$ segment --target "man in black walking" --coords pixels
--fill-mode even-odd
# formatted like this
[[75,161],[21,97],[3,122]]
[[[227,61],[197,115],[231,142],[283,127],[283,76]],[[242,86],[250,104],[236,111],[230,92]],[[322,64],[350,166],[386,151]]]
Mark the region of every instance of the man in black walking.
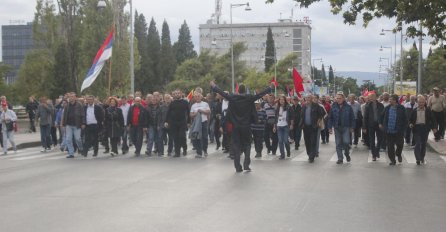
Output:
[[[212,80],[210,83],[213,91],[219,94],[229,101],[229,115],[230,119],[233,124],[232,139],[232,151],[234,154],[234,163],[236,172],[249,171],[251,171],[250,166],[250,156],[252,132],[251,131],[251,123],[256,122],[257,115],[254,103],[255,101],[271,91],[274,85],[273,83],[262,92],[256,95],[246,94],[246,88],[243,84],[239,85],[239,94],[228,94],[219,89]],[[240,158],[241,152],[244,152],[245,156],[243,170],[240,162]]]
[[[172,94],[174,99],[169,105],[166,116],[165,124],[165,128],[169,130],[171,135],[173,136],[175,153],[174,157],[180,157],[180,150],[182,146],[186,143],[186,135],[187,125],[190,121],[189,116],[189,105],[187,101],[181,98],[181,93],[179,90],[175,90]],[[185,148],[183,155],[187,154]]]
[[94,104],[94,97],[90,95],[86,97],[87,104],[84,108],[86,118],[85,137],[85,141],[83,150],[82,155],[86,158],[89,149],[92,145],[94,153],[93,155],[95,158],[98,154],[98,148],[99,140],[98,142],[99,133],[102,129],[102,126],[104,118],[104,112],[99,105]]

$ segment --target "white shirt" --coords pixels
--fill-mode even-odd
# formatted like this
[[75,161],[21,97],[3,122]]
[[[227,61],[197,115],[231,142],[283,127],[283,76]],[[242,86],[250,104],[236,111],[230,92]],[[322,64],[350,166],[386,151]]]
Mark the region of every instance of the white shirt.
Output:
[[280,107],[279,111],[278,120],[277,126],[280,127],[287,126],[287,111],[285,111],[284,112],[283,107]]
[[[200,110],[210,110],[209,104],[203,101],[202,101],[199,103],[194,103],[191,107],[191,113],[197,113],[199,109]],[[206,115],[202,113],[201,115],[202,117],[202,122],[206,122],[207,120],[207,115]]]
[[96,124],[97,124],[97,122],[94,112],[94,107],[95,109],[94,105],[89,105],[87,106],[86,117],[86,121],[87,125]]
[[226,115],[226,110],[228,107],[229,102],[228,101],[224,99],[222,102],[222,111],[224,115],[225,117]]
[[411,109],[412,108],[413,109],[414,109],[418,107],[418,105],[416,102],[413,107],[413,108],[411,106],[411,102],[408,102],[404,104],[404,107],[407,109]]
[[120,106],[120,107],[122,111],[124,120],[124,124],[126,127],[127,123],[127,119],[130,106],[130,104],[126,103]]

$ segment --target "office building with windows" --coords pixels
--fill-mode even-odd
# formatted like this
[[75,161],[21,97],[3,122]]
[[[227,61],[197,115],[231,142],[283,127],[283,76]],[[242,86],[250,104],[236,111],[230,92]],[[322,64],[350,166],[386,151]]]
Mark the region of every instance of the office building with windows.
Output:
[[14,83],[16,80],[18,71],[24,60],[27,52],[34,48],[33,37],[33,28],[32,23],[29,23],[21,25],[2,25],[2,62],[7,65],[11,66],[13,69],[11,72],[7,73],[5,79],[5,83],[10,84]]
[[275,44],[276,56],[278,62],[291,53],[296,53],[297,59],[289,66],[297,69],[304,79],[311,79],[311,26],[305,22],[294,22],[290,20],[281,20],[275,23],[259,23],[237,24],[216,24],[209,20],[207,24],[202,24],[199,26],[200,38],[200,50],[209,49],[213,53],[220,55],[230,52],[231,44],[231,27],[233,43],[244,42],[247,49],[239,58],[247,63],[248,67],[254,68],[259,71],[264,70],[264,64],[268,26],[271,27]]

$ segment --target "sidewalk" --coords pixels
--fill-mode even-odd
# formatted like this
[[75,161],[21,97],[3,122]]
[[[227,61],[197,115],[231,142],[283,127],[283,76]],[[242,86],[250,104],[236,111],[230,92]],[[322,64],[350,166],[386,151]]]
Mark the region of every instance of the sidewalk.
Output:
[[437,143],[434,139],[434,137],[433,133],[430,133],[429,136],[428,141],[428,145],[436,152],[442,155],[446,155],[446,141],[445,139],[439,140]]
[[23,149],[27,148],[40,146],[41,142],[40,141],[40,132],[38,131],[34,133],[18,133],[14,134],[14,139],[18,150],[19,149]]

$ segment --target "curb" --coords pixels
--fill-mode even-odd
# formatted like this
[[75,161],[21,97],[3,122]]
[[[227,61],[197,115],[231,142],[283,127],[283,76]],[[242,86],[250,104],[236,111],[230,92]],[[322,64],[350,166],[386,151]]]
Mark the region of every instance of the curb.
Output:
[[[17,143],[16,147],[18,150],[23,149],[34,147],[37,147],[41,145],[41,142],[39,141],[35,141],[33,142],[29,142],[18,144]],[[13,148],[11,147],[9,148],[7,149],[9,150],[13,150]]]

